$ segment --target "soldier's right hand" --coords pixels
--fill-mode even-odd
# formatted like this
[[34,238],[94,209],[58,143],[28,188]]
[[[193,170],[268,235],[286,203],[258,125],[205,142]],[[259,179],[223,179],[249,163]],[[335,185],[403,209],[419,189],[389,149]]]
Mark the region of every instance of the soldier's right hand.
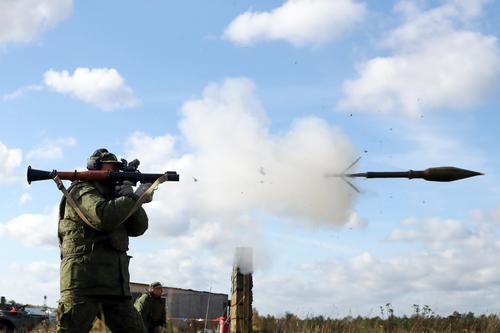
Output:
[[123,196],[132,196],[134,192],[133,187],[134,183],[130,181],[126,181],[126,180],[122,182],[115,185],[115,195],[116,197]]

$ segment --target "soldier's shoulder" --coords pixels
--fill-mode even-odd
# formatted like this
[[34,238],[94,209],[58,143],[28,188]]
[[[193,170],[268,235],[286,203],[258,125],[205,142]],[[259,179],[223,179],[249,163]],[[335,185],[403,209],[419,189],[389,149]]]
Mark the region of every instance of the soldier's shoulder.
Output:
[[80,197],[85,194],[96,190],[96,188],[92,183],[83,181],[74,181],[71,185],[70,191],[73,196],[74,194],[75,198],[76,198]]

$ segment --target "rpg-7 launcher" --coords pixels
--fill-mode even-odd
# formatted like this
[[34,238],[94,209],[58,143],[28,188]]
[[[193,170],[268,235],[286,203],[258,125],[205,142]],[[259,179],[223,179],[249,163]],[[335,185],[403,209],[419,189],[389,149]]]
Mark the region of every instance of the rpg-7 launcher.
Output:
[[153,183],[161,177],[166,176],[166,181],[179,181],[179,175],[174,171],[168,171],[164,174],[158,173],[142,173],[138,171],[114,171],[102,170],[74,171],[56,171],[58,170],[48,171],[33,169],[28,165],[27,174],[27,180],[29,185],[33,181],[47,180],[52,179],[57,175],[62,180],[67,180],[74,181],[76,180],[102,182],[112,182],[131,181],[135,183],[139,182],[144,183]]

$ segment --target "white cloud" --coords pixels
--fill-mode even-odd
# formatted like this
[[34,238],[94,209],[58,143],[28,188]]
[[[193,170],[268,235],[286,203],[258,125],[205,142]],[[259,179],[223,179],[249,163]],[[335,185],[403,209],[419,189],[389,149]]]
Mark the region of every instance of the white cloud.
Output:
[[18,0],[14,1],[0,1],[0,43],[13,42],[29,42],[45,30],[56,25],[68,17],[72,13],[73,0]]
[[236,43],[243,45],[250,45],[260,41],[273,40],[284,40],[296,46],[315,45],[327,42],[337,38],[346,32],[363,19],[366,11],[364,3],[357,3],[351,0],[340,0],[336,1],[326,0],[289,0],[281,6],[269,12],[254,12],[248,11],[240,15],[229,24],[224,33],[225,37]]
[[414,229],[393,229],[389,235],[388,239],[392,241],[418,241],[426,243],[431,249],[441,249],[444,247],[451,248],[452,245],[461,247],[474,246],[478,245],[477,240],[482,239],[492,240],[488,238],[488,234],[493,230],[485,225],[477,226],[477,230],[471,231],[462,221],[450,219],[431,218],[422,220],[409,219],[412,222],[403,221],[402,226],[412,226]]
[[4,94],[2,99],[5,101],[13,100],[21,97],[25,94],[29,92],[35,91],[39,91],[43,90],[43,86],[39,85],[29,85],[20,88],[12,92],[5,94]]
[[[127,139],[126,146],[127,156],[130,161],[138,156],[142,156],[140,160],[141,164],[139,167],[143,172],[154,172],[165,168],[165,156],[172,156],[174,153],[175,138],[171,135],[168,134],[163,136],[154,137],[150,137],[144,133],[140,132],[135,132]],[[147,147],[147,153],[143,153]]]
[[69,137],[67,138],[49,139],[38,145],[33,149],[27,152],[26,157],[27,160],[36,159],[47,159],[45,160],[61,159],[63,156],[63,151],[64,147],[72,147],[76,145],[76,139]]
[[0,236],[13,238],[28,246],[45,246],[54,247],[58,245],[57,234],[58,206],[57,206],[47,213],[36,214],[24,213],[0,225]]
[[8,182],[13,180],[13,173],[17,167],[21,164],[22,158],[22,151],[19,149],[10,149],[0,141],[0,182]]
[[23,193],[19,199],[19,203],[20,205],[24,205],[32,200],[32,195],[29,193]]
[[392,56],[374,58],[356,67],[360,78],[344,82],[344,99],[339,102],[339,108],[375,112],[400,113],[411,116],[418,116],[425,110],[444,108],[452,110],[465,110],[479,103],[497,82],[500,71],[500,50],[497,38],[459,27],[463,26],[481,13],[483,1],[473,1],[469,3],[461,1],[452,1],[427,11],[420,11],[413,2],[403,1],[397,8],[406,15],[406,21],[399,27],[389,33],[383,44],[395,51]]
[[142,161],[150,161],[159,171],[176,170],[180,172],[182,185],[170,184],[162,185],[155,198],[148,208],[152,215],[169,226],[169,232],[181,232],[187,217],[199,219],[234,219],[244,214],[260,211],[277,216],[291,217],[308,225],[339,225],[347,223],[351,215],[351,208],[355,195],[351,189],[338,179],[323,177],[326,172],[340,171],[353,160],[354,147],[339,129],[316,117],[308,117],[295,120],[290,129],[278,135],[269,134],[267,119],[254,93],[253,83],[246,79],[227,79],[221,84],[211,84],[205,90],[202,98],[186,102],[181,109],[183,118],[180,123],[182,136],[179,140],[186,143],[190,152],[177,157],[173,151],[173,139],[168,136],[153,138],[137,133],[133,134],[126,145],[128,158],[138,157]]
[[[404,242],[410,240],[420,242],[421,247],[416,247],[403,251],[398,245],[391,251],[391,242],[386,249],[389,254],[384,257],[371,253],[363,252],[346,259],[336,259],[333,254],[331,259],[297,265],[285,274],[276,274],[254,278],[254,305],[262,313],[281,313],[289,311],[303,315],[317,314],[339,316],[354,314],[375,315],[379,314],[379,307],[390,302],[398,315],[413,313],[412,304],[428,305],[438,313],[447,315],[455,311],[485,313],[500,306],[500,302],[496,296],[500,291],[500,269],[497,264],[497,253],[500,248],[494,230],[488,226],[477,224],[469,228],[468,223],[457,220],[431,218],[433,219],[403,221],[402,225],[415,227],[405,234],[393,232],[390,236]],[[273,294],[272,300],[265,295]]]
[[58,293],[59,289],[59,262],[47,262],[37,261],[29,263],[8,263],[8,261],[4,261],[3,264],[6,269],[4,274],[0,278],[0,293],[10,299],[15,289],[15,301],[26,304],[42,305],[44,301],[43,296],[47,296],[47,302],[49,306],[55,306],[59,297]]
[[470,215],[473,220],[479,222],[496,224],[500,224],[500,203],[490,210],[478,209],[477,209],[470,212]]
[[126,85],[125,81],[115,68],[96,68],[92,69],[86,68],[77,68],[72,75],[65,70],[60,72],[49,70],[44,75],[44,81],[47,86],[60,93],[66,93],[89,104],[93,104],[102,109],[108,111],[123,108],[127,108],[137,106],[140,102],[135,96],[131,88]]

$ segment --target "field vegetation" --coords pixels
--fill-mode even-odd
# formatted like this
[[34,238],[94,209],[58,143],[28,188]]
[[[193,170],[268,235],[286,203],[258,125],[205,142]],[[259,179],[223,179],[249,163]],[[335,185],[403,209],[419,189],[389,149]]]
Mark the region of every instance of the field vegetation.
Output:
[[[496,314],[486,314],[476,315],[472,312],[466,313],[453,312],[452,314],[445,316],[435,314],[428,306],[413,305],[414,314],[408,316],[395,316],[390,304],[380,307],[380,315],[372,317],[361,317],[330,318],[322,316],[312,316],[301,318],[288,312],[281,316],[261,315],[254,308],[253,317],[253,333],[260,333],[500,333],[500,316]],[[168,332],[174,332],[197,333],[203,325],[193,320],[193,325],[185,325],[181,327],[168,327]],[[53,325],[46,326],[40,325],[28,333],[51,333],[56,331]],[[97,321],[91,333],[110,332]],[[213,332],[219,332],[215,328]]]
[[261,316],[254,309],[253,324],[253,331],[261,333],[366,333],[500,333],[500,316],[496,314],[483,315],[476,315],[472,312],[466,313],[455,312],[447,316],[437,315],[427,306],[414,305],[414,313],[410,316],[395,316],[390,304],[386,304],[384,307],[380,307],[380,315],[373,317],[348,317],[336,319],[319,316],[312,316],[302,319],[291,313],[278,317],[272,316]]

